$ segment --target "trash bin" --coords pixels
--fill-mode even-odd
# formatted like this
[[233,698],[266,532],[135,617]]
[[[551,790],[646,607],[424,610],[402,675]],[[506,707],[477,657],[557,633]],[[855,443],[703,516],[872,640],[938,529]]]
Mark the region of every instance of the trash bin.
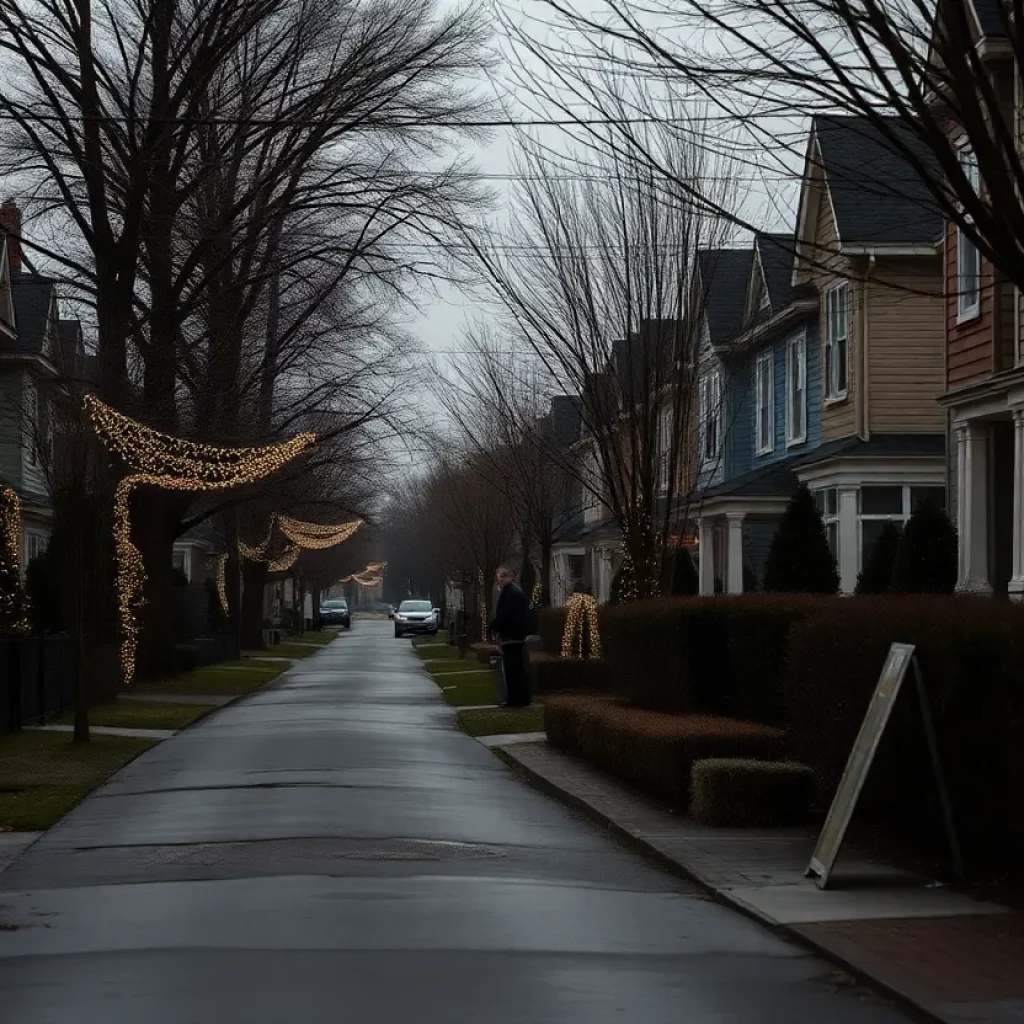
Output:
[[503,660],[501,655],[491,655],[489,659],[490,668],[494,676],[496,688],[498,696],[498,703],[501,704],[507,702],[507,693],[503,668]]

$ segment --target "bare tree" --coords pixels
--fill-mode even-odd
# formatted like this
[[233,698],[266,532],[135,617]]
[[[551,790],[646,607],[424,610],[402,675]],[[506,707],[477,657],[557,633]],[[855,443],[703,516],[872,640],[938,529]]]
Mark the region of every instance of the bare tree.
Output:
[[633,566],[636,596],[657,594],[671,558],[671,539],[686,527],[693,480],[693,426],[698,414],[699,323],[692,314],[698,252],[728,242],[731,225],[717,211],[728,206],[734,193],[730,161],[709,156],[712,148],[694,119],[690,137],[650,127],[646,141],[689,187],[689,198],[665,189],[663,175],[613,146],[595,154],[598,173],[580,174],[581,157],[558,157],[521,137],[517,199],[509,231],[470,241],[504,329],[518,336],[545,368],[554,387],[578,397],[583,433],[572,467],[584,489],[606,507],[621,531],[625,552]]

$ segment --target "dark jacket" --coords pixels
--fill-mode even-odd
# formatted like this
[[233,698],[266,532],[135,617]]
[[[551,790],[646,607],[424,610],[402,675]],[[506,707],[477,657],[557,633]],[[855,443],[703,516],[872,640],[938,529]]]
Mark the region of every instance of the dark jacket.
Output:
[[523,590],[514,582],[509,582],[503,587],[498,598],[490,626],[491,631],[497,633],[501,642],[524,642],[529,632],[529,602]]

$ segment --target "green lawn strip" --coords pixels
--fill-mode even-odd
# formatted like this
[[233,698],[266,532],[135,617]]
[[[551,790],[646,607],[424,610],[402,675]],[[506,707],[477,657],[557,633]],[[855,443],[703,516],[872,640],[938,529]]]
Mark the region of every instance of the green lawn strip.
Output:
[[485,670],[477,672],[455,673],[440,676],[434,680],[442,690],[442,694],[448,705],[456,706],[496,704],[498,699],[494,676],[490,671]]
[[243,651],[243,658],[249,659],[264,658],[280,658],[296,660],[308,657],[316,653],[324,645],[304,646],[299,643],[283,643],[269,648],[265,651]]
[[445,644],[436,647],[423,645],[414,645],[414,650],[419,657],[424,660],[447,660],[459,658],[459,651],[457,647]]
[[535,705],[521,710],[491,709],[477,709],[458,712],[458,722],[461,728],[471,736],[481,736],[522,733],[544,732],[543,706]]
[[276,678],[289,667],[288,663],[282,662],[276,664],[270,663],[249,667],[244,670],[218,665],[204,667],[182,675],[155,682],[135,684],[132,691],[142,694],[152,693],[197,694],[234,696],[253,692]]
[[20,831],[46,830],[89,793],[127,763],[159,741],[148,739],[94,734],[88,744],[75,745],[69,733],[30,730],[0,737],[0,827]]
[[475,659],[458,660],[454,661],[450,659],[442,659],[437,661],[430,660],[424,662],[424,668],[433,676],[453,674],[458,674],[463,672],[480,671],[481,667],[479,662]]
[[[109,727],[170,730],[182,729],[217,708],[209,705],[167,704],[114,700],[116,701],[90,708],[89,719],[91,725]],[[73,715],[68,715],[59,721],[68,724],[73,724]]]
[[338,637],[338,632],[325,630],[317,632],[305,632],[300,635],[288,638],[292,641],[307,643],[314,643],[320,645],[324,645],[329,643]]

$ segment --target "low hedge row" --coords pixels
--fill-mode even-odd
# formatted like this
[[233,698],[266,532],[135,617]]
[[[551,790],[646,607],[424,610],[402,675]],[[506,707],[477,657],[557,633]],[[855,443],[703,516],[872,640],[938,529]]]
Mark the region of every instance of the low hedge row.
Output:
[[[930,597],[886,597],[848,599],[793,626],[785,697],[792,754],[816,768],[829,800],[841,776],[892,641],[915,644],[934,719],[942,763],[959,832],[969,858],[978,863],[999,852],[1024,854],[1024,607],[970,598]],[[940,839],[941,812],[912,677],[908,676],[860,801],[859,811]]]
[[603,692],[611,689],[611,675],[605,661],[596,660],[564,659],[554,655],[538,652],[530,655],[530,668],[532,688],[537,695],[565,692]]
[[716,716],[666,714],[638,708],[621,699],[579,695],[551,696],[545,703],[545,728],[549,741],[682,810],[688,804],[691,765],[708,757],[735,757],[774,761],[783,757],[785,734],[778,728]]
[[560,655],[567,613],[565,607],[549,607],[538,609],[537,620],[537,633],[540,638],[540,648],[543,652],[554,655]]
[[737,758],[710,758],[694,763],[691,773],[691,794],[690,813],[694,820],[707,825],[733,827],[800,825],[807,821],[816,790],[816,775],[809,766],[787,761],[774,762]]

